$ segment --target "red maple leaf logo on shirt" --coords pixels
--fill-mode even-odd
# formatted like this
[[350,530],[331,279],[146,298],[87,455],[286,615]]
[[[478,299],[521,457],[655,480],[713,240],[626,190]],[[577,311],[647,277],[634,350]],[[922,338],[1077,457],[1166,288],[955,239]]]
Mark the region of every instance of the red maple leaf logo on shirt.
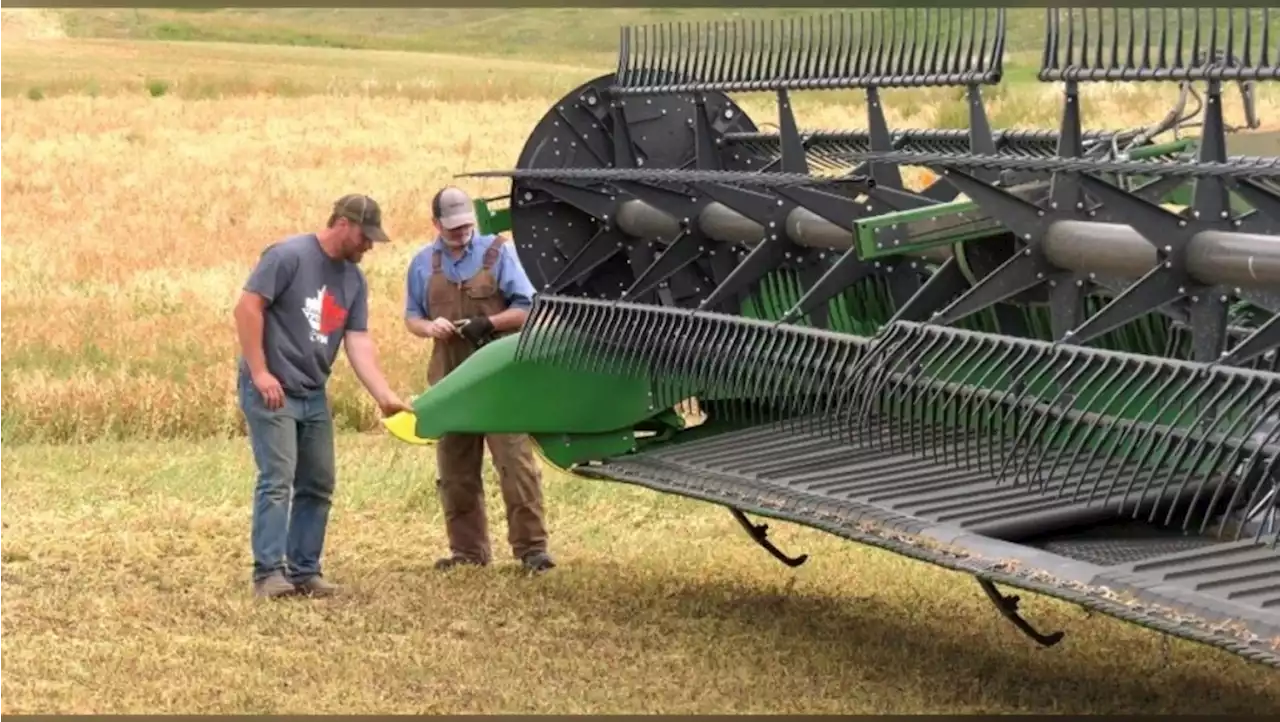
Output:
[[347,310],[341,307],[332,293],[326,289],[322,296],[322,303],[320,319],[320,334],[327,335],[339,330],[344,326],[347,315]]

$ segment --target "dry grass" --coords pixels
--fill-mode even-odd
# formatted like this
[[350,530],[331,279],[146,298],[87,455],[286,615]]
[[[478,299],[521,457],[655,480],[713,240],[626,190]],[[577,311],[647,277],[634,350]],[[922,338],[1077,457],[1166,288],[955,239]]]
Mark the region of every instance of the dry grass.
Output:
[[[374,436],[346,435],[340,440],[340,492],[331,529],[330,571],[353,592],[340,601],[259,606],[246,598],[250,459],[239,432],[233,389],[231,303],[262,245],[285,234],[317,227],[330,200],[349,190],[367,191],[382,200],[395,244],[367,256],[373,328],[394,387],[408,395],[422,390],[428,347],[401,330],[402,274],[411,254],[429,235],[427,199],[457,171],[510,167],[531,127],[559,95],[597,72],[522,64],[517,71],[544,89],[511,101],[522,81],[471,84],[454,59],[406,54],[57,40],[15,42],[4,38],[5,83],[74,89],[92,68],[100,92],[3,99],[3,210],[0,225],[4,439],[3,630],[4,712],[779,711],[813,712],[1110,711],[1252,711],[1280,708],[1280,682],[1273,672],[1195,645],[1166,641],[1154,634],[1048,601],[1027,600],[1038,623],[1071,633],[1061,649],[1038,651],[999,618],[971,580],[785,524],[772,524],[784,547],[815,555],[795,574],[750,543],[723,510],[652,493],[552,475],[548,482],[555,549],[565,566],[546,579],[530,580],[500,571],[439,577],[428,570],[442,539],[428,455]],[[367,430],[376,414],[343,363],[331,386],[340,424]],[[832,105],[815,96],[797,103],[803,126],[862,126],[862,105]],[[1052,105],[1007,91],[993,103],[998,123],[1052,123]],[[888,96],[891,123],[928,127],[940,116],[927,95],[904,93]],[[1138,121],[1130,112],[1149,97],[1092,98],[1089,120],[1113,127]],[[129,438],[129,445],[64,446],[61,442]],[[162,97],[145,93],[158,68],[167,69]],[[403,85],[411,78],[437,79],[430,94]],[[771,118],[766,98],[745,105],[760,120]],[[476,193],[500,193],[501,183],[467,184]],[[1259,110],[1274,119],[1273,96]]]
[[[3,122],[3,235],[4,371],[1,392],[5,440],[164,437],[237,433],[240,425],[232,391],[235,342],[229,312],[241,283],[264,244],[280,236],[317,227],[330,200],[349,190],[369,191],[383,203],[395,244],[367,257],[374,327],[394,386],[407,395],[422,389],[428,346],[404,333],[399,321],[404,270],[410,256],[430,233],[427,202],[436,188],[461,171],[510,168],[530,130],[558,96],[505,99],[459,84],[455,59],[360,51],[51,40],[4,43],[6,74],[27,68],[98,67],[120,78],[145,76],[160,64],[172,64],[170,79],[198,71],[226,96],[199,100],[132,94],[3,99]],[[961,104],[941,92],[886,92],[887,113],[895,126],[955,125]],[[1052,87],[989,92],[995,123],[1027,127],[1053,123]],[[1117,90],[1088,99],[1089,122],[1113,127],[1143,122],[1163,110],[1168,93],[1153,112],[1152,91]],[[799,122],[809,127],[838,128],[864,125],[862,103],[832,104],[830,96],[809,93],[796,101]],[[452,78],[434,98],[365,95],[356,88],[393,66],[407,78]],[[333,393],[343,427],[369,428],[377,415],[349,373],[338,370]],[[540,82],[560,95],[596,71],[551,68]],[[742,103],[762,125],[774,117],[767,98],[749,96]],[[250,91],[287,81],[299,89],[295,98]],[[504,192],[501,181],[462,184],[486,195]],[[1261,103],[1261,117],[1275,118],[1275,96]],[[537,78],[543,69],[532,63],[518,71]],[[333,93],[339,71],[350,94]]]
[[2,51],[5,97],[34,94],[49,98],[68,94],[106,97],[144,93],[198,99],[267,95],[284,98],[316,94],[354,93],[372,99],[393,97],[407,100],[452,102],[462,100],[502,103],[533,99],[544,101],[551,94],[560,95],[599,72],[594,68],[512,59],[492,59],[478,65],[466,56],[395,51],[338,51],[324,48],[257,45],[248,44],[21,38],[6,41]]
[[[328,574],[350,589],[345,599],[256,603],[247,596],[248,451],[240,441],[167,444],[161,457],[151,446],[104,444],[89,456],[67,448],[25,446],[5,454],[3,592],[3,712],[331,712],[779,713],[1280,712],[1280,674],[1226,655],[1024,593],[1024,607],[1035,624],[1069,634],[1053,651],[1037,648],[997,614],[971,579],[784,523],[770,526],[783,549],[812,554],[806,566],[789,571],[751,543],[723,509],[637,489],[552,475],[547,480],[553,547],[562,566],[544,578],[524,578],[506,561],[488,570],[438,575],[429,566],[444,544],[428,453],[365,434],[340,440],[339,486],[326,561]],[[490,509],[500,508],[490,482]]]
[[[482,56],[524,56],[563,61],[611,64],[616,60],[619,26],[715,21],[756,20],[779,22],[789,19],[807,19],[830,12],[806,7],[738,8],[716,7],[599,7],[531,8],[332,8],[118,9],[100,8],[59,11],[68,36],[144,40],[224,41],[369,49],[391,49],[433,52],[453,52]],[[1043,8],[1007,8],[1005,49],[1011,57],[1031,55],[1033,64],[1042,48],[1045,18]]]

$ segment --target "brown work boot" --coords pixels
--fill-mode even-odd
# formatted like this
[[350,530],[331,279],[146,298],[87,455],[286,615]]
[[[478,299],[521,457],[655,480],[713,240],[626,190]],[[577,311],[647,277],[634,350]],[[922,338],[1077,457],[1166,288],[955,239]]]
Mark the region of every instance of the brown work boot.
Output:
[[458,566],[484,566],[480,562],[458,555],[452,555],[452,556],[440,559],[433,565],[436,570],[443,571],[451,569]]
[[297,585],[298,590],[304,594],[317,597],[324,597],[331,596],[338,593],[340,589],[339,586],[325,580],[321,576],[316,575]]
[[286,579],[282,573],[277,572],[254,583],[254,596],[262,598],[276,598],[295,594],[297,590],[295,586]]
[[532,573],[541,573],[549,570],[555,567],[555,563],[547,552],[543,551],[535,551],[524,555],[521,559],[522,566],[528,571]]

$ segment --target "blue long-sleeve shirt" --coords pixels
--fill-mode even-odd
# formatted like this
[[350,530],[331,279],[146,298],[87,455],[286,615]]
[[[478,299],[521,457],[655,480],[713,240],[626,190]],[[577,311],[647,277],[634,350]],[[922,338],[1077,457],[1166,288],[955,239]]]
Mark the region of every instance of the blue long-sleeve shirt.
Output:
[[[481,270],[484,255],[496,236],[476,233],[459,258],[453,259],[439,238],[422,248],[412,259],[407,270],[406,285],[405,315],[406,319],[429,319],[433,317],[428,306],[427,289],[432,270],[432,254],[438,248],[441,252],[441,270],[451,282],[460,283],[473,277]],[[512,245],[509,241],[500,248],[499,257],[491,269],[501,293],[510,307],[529,309],[536,292]]]

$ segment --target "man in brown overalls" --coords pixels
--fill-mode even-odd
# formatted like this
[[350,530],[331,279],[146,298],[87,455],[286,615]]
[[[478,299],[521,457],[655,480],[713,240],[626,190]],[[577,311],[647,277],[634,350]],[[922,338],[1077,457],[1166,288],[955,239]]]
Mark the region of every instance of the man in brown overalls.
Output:
[[[476,348],[494,338],[518,331],[525,321],[535,291],[513,248],[504,237],[477,234],[473,202],[463,190],[446,186],[432,200],[433,222],[439,236],[414,257],[407,272],[405,322],[411,334],[435,341],[428,369],[428,384],[433,385],[468,358]],[[509,543],[515,556],[530,571],[542,572],[555,566],[546,549],[547,534],[543,517],[540,468],[534,456],[530,438],[522,434],[463,435],[449,433],[437,443],[438,486],[452,555],[437,562],[436,567],[443,570],[464,563],[487,565],[491,560],[482,478],[483,446],[486,441],[492,455],[506,509]]]

